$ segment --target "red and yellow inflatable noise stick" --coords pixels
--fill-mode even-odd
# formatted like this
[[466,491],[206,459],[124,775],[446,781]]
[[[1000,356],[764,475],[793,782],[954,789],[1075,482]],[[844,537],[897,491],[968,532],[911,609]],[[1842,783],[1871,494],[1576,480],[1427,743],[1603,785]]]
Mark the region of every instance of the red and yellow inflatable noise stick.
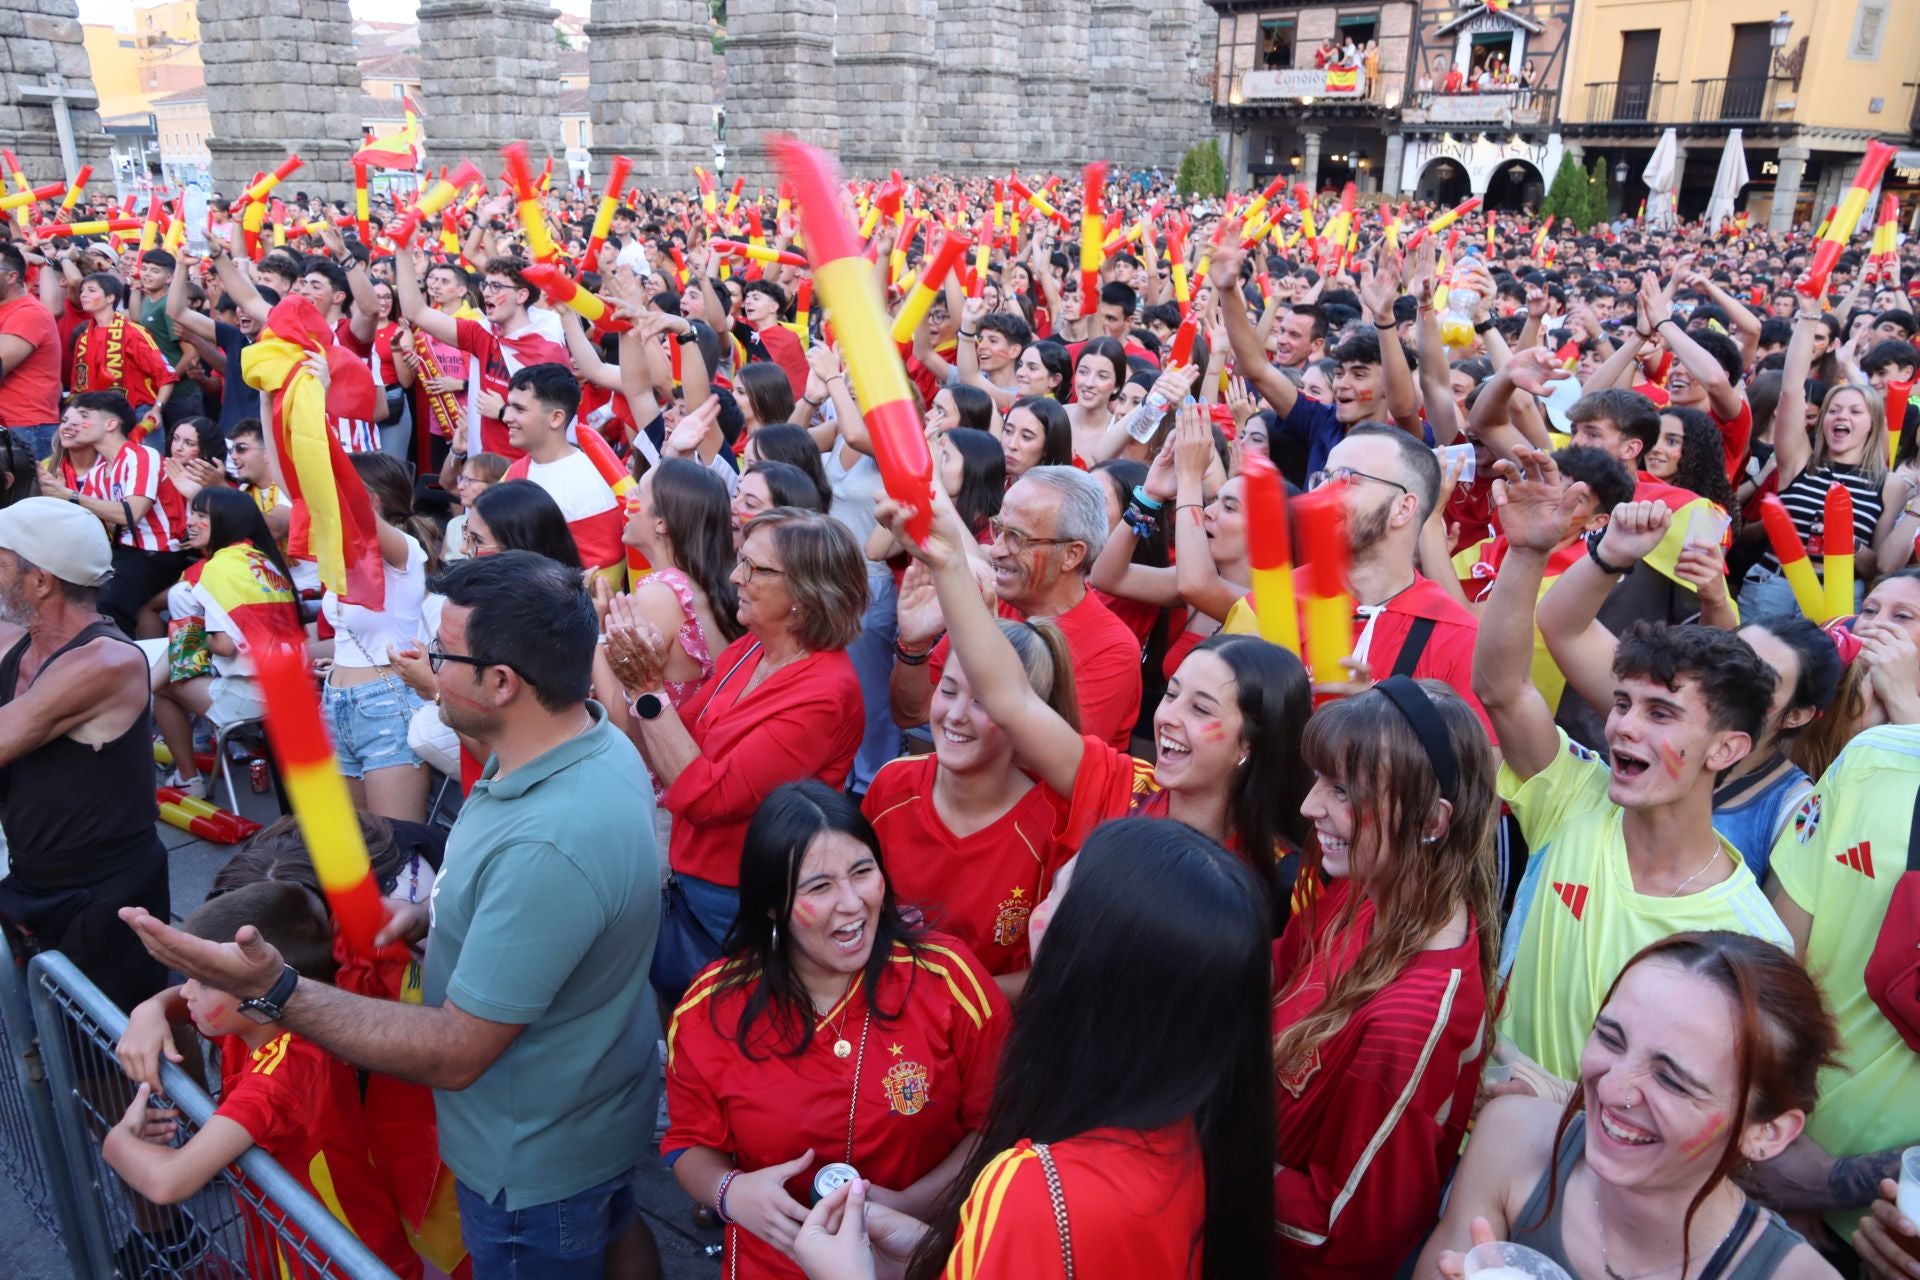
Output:
[[1473,196],[1447,212],[1434,218],[1409,238],[1406,249],[1410,252],[1417,248],[1428,235],[1436,234],[1453,226],[1457,221],[1480,208],[1483,197]]
[[615,314],[595,293],[580,286],[553,263],[534,263],[523,270],[524,277],[555,302],[570,308],[590,323],[599,325],[609,332],[618,332],[631,328],[629,320]]
[[722,239],[716,239],[709,242],[709,249],[719,254],[746,258],[757,262],[797,267],[806,267],[809,261],[805,256],[789,251],[779,251],[767,246]]
[[1348,584],[1349,545],[1346,527],[1344,484],[1331,484],[1302,496],[1294,504],[1303,556],[1303,571],[1306,656],[1312,681],[1321,684],[1346,682],[1351,676],[1341,664],[1352,652],[1354,605]]
[[1897,280],[1898,218],[1898,196],[1886,193],[1882,198],[1879,216],[1874,228],[1865,279],[1892,282]]
[[354,224],[356,233],[362,244],[371,245],[370,226],[370,214],[367,164],[357,160],[352,163],[354,179]]
[[706,223],[711,230],[717,223],[718,213],[713,177],[702,167],[696,165],[695,172],[699,187],[701,202]]
[[1249,452],[1243,464],[1246,486],[1249,555],[1252,572],[1253,601],[1261,637],[1298,655],[1300,651],[1299,617],[1284,489],[1278,471],[1265,455]]
[[1853,501],[1850,491],[1841,483],[1832,483],[1825,497],[1822,532],[1825,617],[1817,620],[1823,622],[1853,614],[1855,572]]
[[618,207],[621,193],[632,168],[632,161],[624,156],[616,156],[611,162],[608,180],[593,221],[585,255],[587,269],[596,269],[599,251],[610,233],[613,215]]
[[738,205],[744,187],[745,179],[743,175],[735,178],[724,208],[725,215],[730,219],[733,215]]
[[944,239],[908,295],[893,323],[890,336],[897,345],[910,343],[915,330],[925,318],[949,274],[953,271],[973,243],[962,233],[951,233]]
[[536,262],[550,262],[556,258],[558,252],[548,228],[531,172],[527,148],[525,142],[514,142],[501,149],[506,165],[506,175],[516,203],[519,219],[527,237],[529,252]]
[[63,216],[70,213],[90,180],[93,172],[92,165],[82,165],[78,171],[73,182],[68,188],[61,201],[60,211]]
[[266,726],[298,824],[339,933],[353,951],[366,956],[376,955],[375,939],[384,922],[384,912],[355,809],[334,755],[304,648],[263,643],[252,648],[266,709]]
[[1916,385],[1915,381],[1895,381],[1889,378],[1886,384],[1886,432],[1888,437],[1890,466],[1897,455],[1900,438],[1903,432],[1911,392]]
[[1191,288],[1186,259],[1186,240],[1189,229],[1184,219],[1176,217],[1168,223],[1166,234],[1167,250],[1175,297],[1183,318],[1189,313],[1191,301]]
[[0,211],[8,211],[61,197],[67,188],[65,183],[56,182],[37,188],[13,192],[0,196]]
[[1080,315],[1084,317],[1094,314],[1099,304],[1099,272],[1106,258],[1102,248],[1105,234],[1104,195],[1108,165],[1103,161],[1096,161],[1085,166],[1080,249],[1081,288]]
[[1287,177],[1283,175],[1274,179],[1268,186],[1252,199],[1241,213],[1242,223],[1251,224],[1258,220],[1261,214],[1272,201],[1279,197],[1286,187]]
[[1819,239],[1807,271],[1796,284],[1796,290],[1804,296],[1818,298],[1824,295],[1832,271],[1864,214],[1872,191],[1879,183],[1896,151],[1893,146],[1877,141],[1871,141],[1851,185]]
[[1808,557],[1808,553],[1789,514],[1775,494],[1761,497],[1760,510],[1765,533],[1801,611],[1809,618],[1817,622],[1825,621],[1825,593]]
[[1183,318],[1176,332],[1172,347],[1170,369],[1182,368],[1190,363],[1198,328],[1198,317],[1190,313]]
[[624,504],[628,491],[637,485],[630,471],[623,466],[604,436],[581,420],[574,431],[577,445],[586,456],[600,477]]
[[423,221],[437,217],[457,196],[460,190],[470,183],[480,180],[482,176],[477,166],[470,161],[463,161],[448,178],[439,180],[426,190],[391,229],[390,236],[396,246],[404,248],[409,246],[416,231]]
[[260,824],[215,806],[205,799],[188,796],[178,788],[162,787],[156,793],[161,820],[211,842],[232,845],[248,840],[261,829]]
[[[810,326],[813,291],[813,282],[809,277],[800,281],[796,287],[795,306],[795,329],[802,342],[803,347],[810,346]],[[791,201],[790,193],[786,198]],[[781,184],[785,189],[787,184]]]
[[304,162],[298,154],[290,154],[274,171],[259,178],[247,188],[242,197],[248,204],[264,202],[269,194],[282,182],[303,166]]
[[923,546],[931,528],[932,459],[903,364],[889,337],[886,316],[873,274],[852,227],[839,215],[837,200],[844,184],[831,157],[791,137],[769,138],[768,148],[783,177],[794,186],[801,223],[814,263],[813,274],[864,416],[887,493],[908,511],[907,534]]
[[57,223],[45,224],[34,229],[34,240],[57,236],[82,237],[105,235],[115,232],[137,230],[142,224],[142,220],[137,218],[91,220],[69,223]]
[[1042,195],[1036,193],[1017,177],[1010,177],[1007,181],[1008,189],[1016,196],[1042,215],[1052,220],[1063,231],[1069,231],[1073,229],[1070,221]]

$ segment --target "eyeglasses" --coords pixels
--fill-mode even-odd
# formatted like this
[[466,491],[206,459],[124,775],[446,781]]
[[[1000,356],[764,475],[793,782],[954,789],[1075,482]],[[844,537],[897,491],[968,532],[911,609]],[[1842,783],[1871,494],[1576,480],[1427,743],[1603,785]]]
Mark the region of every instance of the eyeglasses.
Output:
[[496,666],[504,666],[511,670],[529,685],[537,687],[537,682],[513,664],[484,659],[473,656],[446,653],[437,644],[427,652],[427,660],[431,672],[437,676],[441,671],[445,663],[452,662],[481,669]]
[[489,280],[484,280],[478,285],[480,292],[485,293],[504,291],[515,287],[511,283]]
[[463,528],[462,545],[464,552],[470,557],[477,557],[498,550],[497,546],[491,541],[482,541],[470,525]]
[[757,564],[743,556],[738,561],[739,565],[744,571],[744,583],[751,584],[758,575],[784,576],[784,570],[772,566]]
[[1005,524],[996,516],[988,519],[988,527],[994,541],[1004,540],[1010,552],[1016,556],[1024,554],[1029,548],[1060,545],[1081,541],[1077,539],[1035,537]]
[[1366,480],[1390,486],[1404,494],[1412,492],[1408,487],[1397,482],[1360,471],[1350,467],[1336,467],[1312,473],[1308,478],[1307,485],[1308,490],[1318,489],[1330,483],[1349,483],[1356,480]]

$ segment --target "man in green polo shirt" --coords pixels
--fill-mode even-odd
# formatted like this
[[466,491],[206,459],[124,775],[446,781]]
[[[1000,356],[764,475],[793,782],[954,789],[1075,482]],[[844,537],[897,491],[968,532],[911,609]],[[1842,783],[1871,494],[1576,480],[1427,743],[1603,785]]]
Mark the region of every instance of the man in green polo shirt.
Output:
[[[360,1066],[435,1088],[441,1156],[456,1176],[463,1234],[478,1280],[520,1274],[598,1275],[611,1249],[632,1261],[656,1251],[637,1215],[630,1179],[652,1136],[657,1091],[656,1014],[647,977],[658,929],[659,880],[650,788],[636,750],[587,697],[598,632],[594,611],[578,574],[533,553],[511,552],[458,563],[432,585],[448,601],[428,657],[438,674],[441,710],[449,725],[488,753],[488,761],[451,834],[442,875],[433,886],[421,1005],[369,999],[305,980],[284,980],[279,954],[256,938],[222,946],[187,937],[140,911],[125,914],[155,956],[183,973],[255,1003],[252,1010]],[[415,937],[421,921],[397,914],[385,934]]]

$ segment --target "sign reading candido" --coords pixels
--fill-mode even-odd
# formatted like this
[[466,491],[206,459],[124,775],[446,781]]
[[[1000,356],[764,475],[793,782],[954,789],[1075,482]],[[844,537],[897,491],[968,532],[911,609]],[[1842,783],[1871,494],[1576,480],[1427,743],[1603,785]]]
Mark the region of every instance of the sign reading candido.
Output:
[[1319,97],[1359,97],[1364,95],[1366,82],[1364,71],[1356,67],[1331,66],[1323,69],[1308,68],[1248,71],[1242,77],[1242,94],[1246,100]]

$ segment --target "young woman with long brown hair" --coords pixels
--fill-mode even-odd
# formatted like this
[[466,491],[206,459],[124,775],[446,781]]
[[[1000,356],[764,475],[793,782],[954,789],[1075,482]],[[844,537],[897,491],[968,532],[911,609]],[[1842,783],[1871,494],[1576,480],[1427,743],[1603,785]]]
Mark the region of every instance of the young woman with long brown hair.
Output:
[[1777,1215],[1751,1202],[1731,1175],[1747,1163],[1763,1164],[1795,1142],[1817,1097],[1817,1077],[1838,1051],[1838,1035],[1817,987],[1800,963],[1779,947],[1746,935],[1717,931],[1678,933],[1641,949],[1614,980],[1581,1056],[1578,1087],[1564,1108],[1534,1097],[1496,1097],[1481,1112],[1442,1220],[1427,1245],[1417,1276],[1461,1277],[1461,1248],[1495,1239],[1510,1239],[1547,1255],[1576,1277],[1646,1276],[1687,1280],[1833,1280],[1837,1273]]
[[1492,837],[1497,812],[1495,759],[1487,734],[1467,702],[1442,682],[1397,676],[1317,712],[1307,724],[1301,754],[1316,778],[1301,811],[1315,828],[1300,879],[1306,899],[1275,946],[1275,993],[1272,1015],[1276,1102],[1275,1236],[1282,1274],[1310,1278],[1390,1275],[1431,1225],[1471,1113],[1481,1061],[1491,1042],[1489,1006],[1498,955],[1499,901]]

